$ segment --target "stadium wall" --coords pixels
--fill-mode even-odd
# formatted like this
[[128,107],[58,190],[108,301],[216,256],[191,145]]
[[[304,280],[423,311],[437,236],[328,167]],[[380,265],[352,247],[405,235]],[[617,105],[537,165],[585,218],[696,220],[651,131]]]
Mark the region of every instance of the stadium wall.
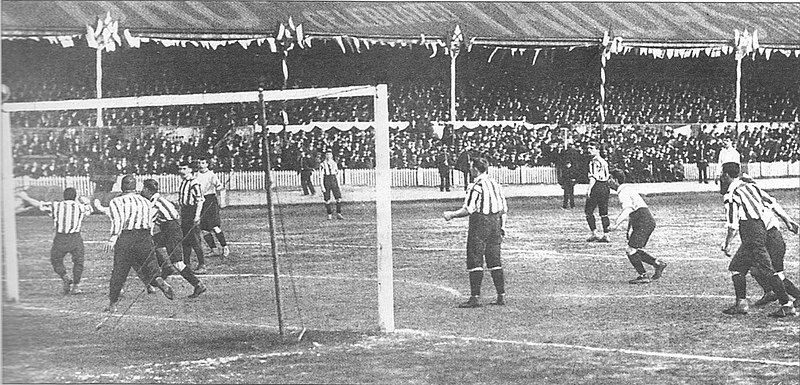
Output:
[[[506,185],[545,184],[557,185],[557,170],[553,167],[540,167],[520,167],[515,169],[501,168],[489,168],[490,175],[499,182]],[[59,186],[60,188],[73,187],[83,196],[93,196],[94,185],[89,176],[55,177],[33,178],[24,176],[15,178],[15,187],[22,188],[32,186]],[[392,169],[392,187],[438,187],[440,182],[438,169]],[[800,177],[800,162],[773,162],[771,163],[750,163],[745,166],[748,174],[756,178]],[[219,176],[229,191],[256,191],[264,189],[264,172],[246,172],[218,173]],[[339,178],[341,185],[358,186],[375,186],[375,169],[344,169]],[[272,175],[274,185],[279,188],[300,188],[300,175],[294,171],[275,171]],[[163,192],[169,194],[177,192],[181,179],[176,175],[142,175],[139,179],[139,190],[143,179],[150,178],[158,180]],[[686,180],[698,180],[698,170],[694,164],[688,164],[683,166]],[[451,181],[453,186],[462,186],[464,182],[462,172],[451,170]],[[322,176],[316,171],[311,178],[316,187],[322,185]],[[716,164],[710,164],[708,170],[710,176],[718,175],[718,168]],[[112,190],[119,191],[119,179]],[[52,199],[60,199],[60,192]]]

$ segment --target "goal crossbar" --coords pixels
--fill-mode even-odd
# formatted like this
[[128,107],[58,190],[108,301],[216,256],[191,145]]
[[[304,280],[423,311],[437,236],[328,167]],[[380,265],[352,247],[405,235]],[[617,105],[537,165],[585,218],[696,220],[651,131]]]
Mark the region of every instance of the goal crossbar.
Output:
[[[259,102],[259,91],[242,91],[237,92],[172,95],[158,95],[89,99],[80,99],[53,101],[3,103],[3,111],[8,112],[74,110],[138,107],[147,107],[181,105],[196,105],[219,104],[250,102]],[[377,86],[352,86],[350,87],[318,88],[279,90],[263,90],[264,101],[275,101],[320,98],[338,98],[368,96],[375,96]]]
[[[322,98],[373,97],[375,137],[376,183],[377,263],[378,293],[378,319],[380,331],[394,332],[394,305],[391,212],[391,179],[389,157],[389,133],[388,88],[385,84],[362,86],[237,92],[208,94],[164,95],[75,100],[2,103],[3,118],[2,123],[3,143],[0,148],[3,161],[2,174],[3,187],[2,202],[13,202],[13,174],[10,160],[12,149],[11,130],[8,117],[10,112],[96,109],[180,105],[201,105],[252,102],[258,102],[261,94],[264,101],[277,101]],[[3,217],[11,219],[3,221],[3,255],[5,263],[4,275],[9,299],[19,301],[16,237],[15,218],[10,205],[3,205]]]

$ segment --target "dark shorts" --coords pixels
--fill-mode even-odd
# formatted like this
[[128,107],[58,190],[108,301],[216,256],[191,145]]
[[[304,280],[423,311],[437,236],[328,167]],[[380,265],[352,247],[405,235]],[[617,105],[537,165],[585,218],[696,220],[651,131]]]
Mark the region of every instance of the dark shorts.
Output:
[[608,206],[610,191],[610,189],[607,182],[601,182],[599,181],[594,184],[586,201],[585,202],[585,211],[586,215],[593,215],[594,209],[597,208],[598,212],[601,216],[608,216]]
[[763,222],[759,219],[752,219],[739,222],[739,231],[741,239],[741,245],[732,259],[729,265],[729,271],[735,271],[745,275],[751,268],[762,274],[769,275],[774,274],[771,259],[766,247],[767,232]]
[[779,229],[775,227],[767,230],[766,243],[766,247],[769,254],[772,265],[775,272],[779,272],[784,270],[784,263],[786,248],[785,242]]
[[183,256],[182,244],[183,234],[181,227],[177,220],[163,222],[160,226],[161,231],[153,236],[153,240],[156,248],[166,248],[168,254],[171,262],[176,262],[182,260]]
[[495,214],[487,215],[474,213],[469,216],[469,226],[467,242],[467,258],[466,262],[468,270],[482,268],[485,260],[488,269],[497,268],[502,267],[500,255],[502,239],[501,230],[501,214]]
[[323,197],[325,201],[329,201],[331,197],[331,193],[333,196],[336,200],[341,200],[341,193],[338,181],[335,175],[324,175],[323,178]]
[[205,195],[205,200],[203,204],[200,225],[200,229],[206,231],[211,231],[215,227],[220,227],[221,223],[220,218],[220,209],[216,194]]
[[645,247],[651,235],[655,228],[655,221],[651,213],[647,207],[643,207],[636,210],[630,214],[627,236],[628,242],[628,246],[636,249],[640,249]]

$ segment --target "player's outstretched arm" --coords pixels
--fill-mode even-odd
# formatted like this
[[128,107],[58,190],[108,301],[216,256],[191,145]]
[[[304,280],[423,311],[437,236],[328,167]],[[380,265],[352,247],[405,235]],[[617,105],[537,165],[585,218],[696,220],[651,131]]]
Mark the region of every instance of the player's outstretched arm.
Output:
[[42,210],[42,204],[44,203],[31,197],[24,191],[20,191],[17,195],[18,197],[33,206],[40,210]]

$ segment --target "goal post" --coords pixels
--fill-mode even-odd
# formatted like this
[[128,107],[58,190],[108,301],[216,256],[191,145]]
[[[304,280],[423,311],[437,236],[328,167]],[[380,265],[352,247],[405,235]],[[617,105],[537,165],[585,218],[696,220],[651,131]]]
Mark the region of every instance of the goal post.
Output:
[[[374,114],[376,174],[377,269],[378,289],[378,326],[383,333],[395,331],[394,318],[393,270],[391,212],[391,181],[389,139],[388,86],[381,84],[360,86],[262,91],[264,102],[321,98],[373,97]],[[13,180],[11,154],[12,143],[8,114],[12,112],[70,110],[89,110],[118,108],[239,103],[259,103],[259,91],[235,92],[206,94],[164,95],[54,101],[3,103],[2,151],[3,159],[3,254],[7,287],[13,287],[16,293],[9,291],[8,296],[15,294],[18,299],[18,282],[16,237],[14,232],[15,216],[6,212],[6,205],[13,206]],[[9,231],[5,226],[12,226]]]
[[18,256],[16,233],[16,213],[14,192],[15,186],[13,172],[13,159],[12,152],[13,144],[9,114],[5,110],[2,114],[2,119],[0,126],[0,181],[2,185],[0,189],[0,215],[2,215],[2,225],[0,229],[2,233],[3,277],[6,301],[19,302]]

